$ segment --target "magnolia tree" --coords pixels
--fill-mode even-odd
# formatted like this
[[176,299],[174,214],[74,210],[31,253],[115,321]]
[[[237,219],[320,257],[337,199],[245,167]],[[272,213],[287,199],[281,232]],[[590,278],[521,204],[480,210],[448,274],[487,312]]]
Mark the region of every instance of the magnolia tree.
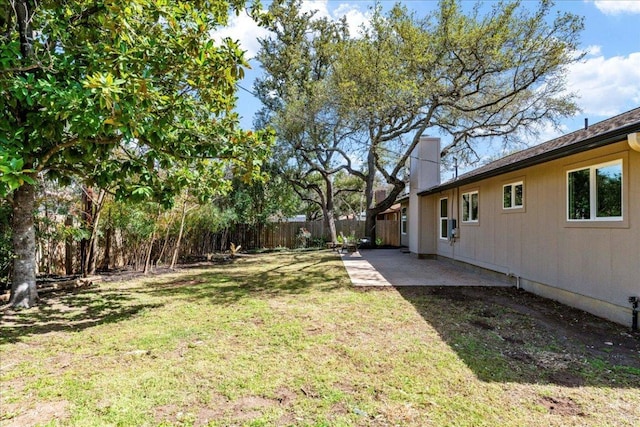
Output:
[[[38,174],[64,183],[72,177],[80,178],[89,185],[107,189],[120,198],[153,198],[167,205],[184,188],[207,177],[209,189],[219,187],[230,175],[249,180],[260,175],[261,164],[268,152],[271,136],[266,132],[254,133],[240,130],[234,113],[236,82],[241,78],[246,64],[242,50],[230,39],[216,44],[211,37],[213,30],[225,24],[230,11],[239,12],[245,5],[243,0],[197,0],[186,2],[163,0],[83,0],[73,1],[0,0],[0,193],[11,202],[14,260],[10,306],[32,307],[37,297],[35,284],[34,188]],[[251,11],[259,20],[259,4],[253,3]]]

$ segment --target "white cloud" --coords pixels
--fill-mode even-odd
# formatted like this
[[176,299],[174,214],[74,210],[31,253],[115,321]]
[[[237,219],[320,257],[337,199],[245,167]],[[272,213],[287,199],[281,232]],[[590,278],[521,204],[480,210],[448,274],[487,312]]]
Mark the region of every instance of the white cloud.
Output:
[[257,54],[259,47],[258,38],[265,38],[270,32],[260,26],[250,17],[246,11],[242,11],[239,15],[231,14],[229,17],[229,21],[227,26],[219,29],[211,34],[212,38],[217,41],[227,38],[239,41],[240,47],[246,52],[245,57],[248,59],[252,58]]
[[[228,25],[215,31],[211,35],[214,40],[219,41],[227,37],[239,41],[241,48],[246,51],[245,57],[249,59],[253,58],[257,53],[260,47],[258,42],[258,38],[264,38],[269,35],[269,31],[261,27],[250,17],[246,11],[242,11],[239,15],[230,14]],[[329,0],[308,0],[302,2],[301,9],[302,12],[308,12],[315,11],[315,18],[327,18],[333,20],[337,20],[345,16],[349,27],[350,34],[354,35],[358,33],[361,25],[367,22],[369,17],[368,13],[363,13],[358,6],[345,3],[339,5],[332,10],[329,9]]]
[[304,12],[316,11],[314,16],[318,18],[327,18],[336,21],[340,19],[344,16],[348,25],[349,31],[352,36],[357,35],[360,31],[360,27],[368,21],[370,13],[361,11],[358,5],[347,3],[342,3],[337,6],[330,9],[328,0],[307,0],[302,2],[301,10]]
[[308,0],[302,2],[300,10],[303,12],[315,12],[315,17],[320,18],[325,17],[330,19],[331,15],[329,12],[328,5],[328,0]]
[[354,36],[359,34],[362,26],[367,24],[371,16],[371,12],[363,12],[356,6],[348,4],[342,4],[337,8],[335,9],[333,15],[335,19],[339,19],[344,15],[349,28],[350,35]]
[[591,45],[586,48],[585,51],[588,57],[589,56],[596,56],[600,55],[602,51],[602,47],[598,45]]
[[640,1],[636,0],[597,0],[593,2],[597,8],[603,13],[609,15],[615,15],[629,13],[640,13]]
[[569,90],[579,95],[578,104],[586,114],[593,114],[599,116],[612,116],[636,107],[640,104],[640,52],[635,52],[625,56],[618,56],[607,58],[601,55],[594,55],[579,63],[573,64],[568,68],[567,84]]

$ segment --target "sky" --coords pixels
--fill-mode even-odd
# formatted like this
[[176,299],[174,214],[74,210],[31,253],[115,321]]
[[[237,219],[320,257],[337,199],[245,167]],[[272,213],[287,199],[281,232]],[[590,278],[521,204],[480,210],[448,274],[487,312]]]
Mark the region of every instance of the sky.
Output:
[[[581,111],[576,115],[563,121],[559,130],[550,127],[542,129],[537,140],[529,143],[541,143],[583,127],[585,118],[592,124],[640,106],[640,0],[555,0],[555,10],[573,13],[584,17],[585,27],[582,33],[580,49],[587,53],[580,63],[569,66],[567,73],[568,90],[578,95],[577,104]],[[246,129],[252,128],[254,114],[260,107],[260,102],[249,93],[255,80],[261,73],[260,64],[253,58],[259,49],[258,38],[268,36],[267,32],[256,25],[246,13],[237,16],[233,15],[228,26],[217,33],[215,37],[229,37],[239,41],[252,68],[240,83],[241,88],[238,92],[238,105],[237,110],[241,117],[241,126]],[[373,1],[357,0],[304,0],[303,9],[317,10],[317,15],[337,19],[345,15],[354,35],[359,25],[366,22]],[[426,1],[410,0],[400,2],[424,16],[436,7],[437,0]],[[396,0],[380,2],[386,10],[395,4]],[[531,0],[522,0],[525,4],[534,6],[538,2]],[[476,2],[463,0],[463,4],[472,5]],[[269,0],[263,0],[263,5],[268,5]]]

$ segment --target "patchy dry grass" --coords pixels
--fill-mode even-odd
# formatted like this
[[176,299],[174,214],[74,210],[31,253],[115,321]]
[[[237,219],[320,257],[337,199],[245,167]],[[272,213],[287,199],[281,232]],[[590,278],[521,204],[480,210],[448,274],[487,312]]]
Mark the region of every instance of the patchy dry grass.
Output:
[[337,255],[325,251],[243,257],[230,264],[183,270],[177,273],[118,283],[105,283],[96,289],[48,297],[36,310],[3,315],[0,326],[0,426],[47,425],[99,426],[108,425],[169,425],[332,426],[337,425],[486,426],[610,426],[635,425],[640,417],[640,353],[618,360],[585,352],[578,341],[553,337],[532,318],[504,305],[479,304],[456,297],[454,292],[353,289]]

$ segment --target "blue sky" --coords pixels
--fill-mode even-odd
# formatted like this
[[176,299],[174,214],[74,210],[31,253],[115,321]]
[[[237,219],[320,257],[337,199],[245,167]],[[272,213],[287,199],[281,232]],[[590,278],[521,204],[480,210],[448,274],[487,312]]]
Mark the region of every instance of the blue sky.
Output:
[[[567,71],[568,89],[579,95],[578,104],[582,111],[575,116],[564,121],[559,131],[551,128],[542,129],[537,142],[543,142],[565,133],[580,129],[584,124],[584,119],[588,118],[591,124],[640,106],[640,0],[625,1],[621,0],[556,0],[555,9],[573,13],[585,17],[585,28],[582,34],[581,50],[588,52],[581,63],[572,65]],[[317,11],[317,15],[337,19],[345,14],[354,33],[359,25],[364,22],[374,2],[361,0],[309,0],[303,2],[303,8]],[[219,32],[216,36],[227,37],[239,40],[249,59],[256,54],[258,47],[257,38],[267,35],[265,31],[257,27],[245,13],[231,18],[230,25]],[[261,107],[259,101],[246,91],[240,90],[238,94],[238,111],[241,116],[242,127],[248,129],[252,127],[254,113]],[[416,1],[400,2],[424,16],[436,6],[436,1]],[[252,69],[248,71],[240,86],[251,90],[255,79],[260,74],[260,64],[251,60]],[[391,7],[396,1],[382,1],[383,8]],[[525,4],[534,7],[538,2],[524,0]],[[476,1],[463,1],[472,6]],[[263,0],[263,4],[268,4],[268,0]]]

